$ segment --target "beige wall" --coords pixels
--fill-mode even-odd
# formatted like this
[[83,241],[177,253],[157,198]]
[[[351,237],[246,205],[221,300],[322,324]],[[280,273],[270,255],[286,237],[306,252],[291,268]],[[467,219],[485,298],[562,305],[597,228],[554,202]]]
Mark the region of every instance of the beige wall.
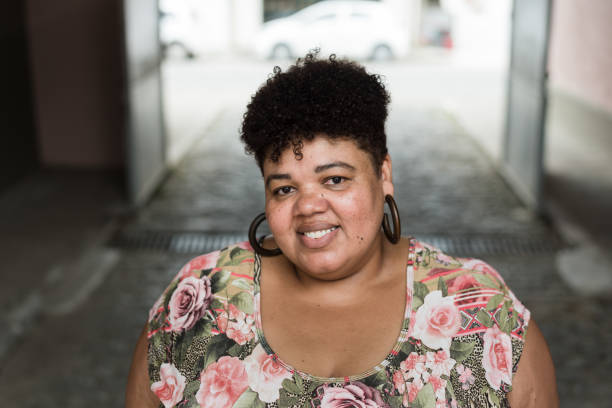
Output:
[[582,262],[586,253],[597,261],[589,268],[579,271],[580,279],[599,283],[604,279],[609,280],[610,267],[607,260],[612,248],[610,233],[612,201],[612,163],[610,159],[612,152],[612,47],[610,41],[612,36],[612,0],[553,0],[553,7],[551,39],[549,58],[550,84],[548,91],[548,104],[545,143],[545,191],[548,209],[565,239],[577,245],[558,260],[562,277],[578,276],[575,269],[564,266],[574,262]]
[[88,168],[111,168],[120,166],[124,163],[122,125],[122,86],[120,2],[105,0],[27,0],[27,20],[33,83],[34,114],[36,118],[39,152],[42,166]]
[[553,12],[552,17],[549,62],[550,77],[552,86],[573,95],[596,107],[612,113],[612,0],[553,0]]

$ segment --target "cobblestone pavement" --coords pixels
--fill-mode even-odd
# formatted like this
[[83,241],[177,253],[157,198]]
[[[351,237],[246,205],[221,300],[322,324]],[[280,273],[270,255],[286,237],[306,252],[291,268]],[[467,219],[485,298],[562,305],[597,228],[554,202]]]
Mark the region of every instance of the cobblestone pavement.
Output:
[[[0,373],[0,393],[5,407],[47,407],[122,406],[125,381],[134,344],[147,315],[148,308],[178,270],[192,255],[141,249],[122,248],[119,259],[103,284],[83,303],[71,313],[46,317],[3,363]],[[405,234],[448,236],[493,237],[503,235],[554,240],[554,231],[523,208],[479,149],[450,116],[441,111],[394,106],[388,125],[389,145],[393,161],[395,186]],[[536,251],[530,254],[497,253],[481,256],[500,271],[510,286],[530,309],[548,340],[556,367],[562,406],[607,407],[612,394],[607,388],[612,361],[609,351],[612,343],[611,300],[582,298],[570,292],[557,276],[555,252]],[[245,234],[249,222],[263,207],[261,175],[251,159],[244,156],[237,135],[242,107],[228,107],[209,128],[204,138],[181,163],[149,205],[125,225],[125,231],[153,230],[198,231]]]

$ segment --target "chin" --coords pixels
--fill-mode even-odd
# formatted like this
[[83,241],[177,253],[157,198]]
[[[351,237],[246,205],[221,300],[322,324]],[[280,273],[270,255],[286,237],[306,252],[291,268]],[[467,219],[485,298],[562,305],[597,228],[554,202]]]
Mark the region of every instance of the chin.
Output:
[[337,254],[333,253],[323,253],[319,254],[312,254],[305,256],[299,256],[296,266],[301,270],[310,276],[325,279],[329,276],[329,279],[334,279],[336,274],[346,263],[339,258]]

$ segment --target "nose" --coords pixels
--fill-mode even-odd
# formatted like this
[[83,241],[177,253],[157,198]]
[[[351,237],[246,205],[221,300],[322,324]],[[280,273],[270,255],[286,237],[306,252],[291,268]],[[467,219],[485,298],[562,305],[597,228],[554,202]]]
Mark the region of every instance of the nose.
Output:
[[296,215],[306,216],[310,216],[319,213],[325,212],[328,208],[329,204],[324,194],[318,191],[313,190],[309,191],[301,191],[295,204],[295,209]]

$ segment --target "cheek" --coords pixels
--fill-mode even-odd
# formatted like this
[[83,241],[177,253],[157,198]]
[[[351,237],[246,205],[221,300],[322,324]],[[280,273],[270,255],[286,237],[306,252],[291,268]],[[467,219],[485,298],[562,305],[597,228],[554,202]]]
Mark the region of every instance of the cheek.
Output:
[[270,230],[274,236],[280,236],[285,233],[288,228],[291,224],[291,208],[286,205],[274,205],[267,203],[265,208],[267,221]]
[[346,223],[346,227],[350,229],[349,233],[355,234],[359,240],[376,234],[380,225],[380,219],[382,219],[382,214],[383,208],[381,204],[381,200],[371,194],[363,194],[363,192],[355,192],[354,194],[344,197],[337,202],[338,213],[343,214]]

